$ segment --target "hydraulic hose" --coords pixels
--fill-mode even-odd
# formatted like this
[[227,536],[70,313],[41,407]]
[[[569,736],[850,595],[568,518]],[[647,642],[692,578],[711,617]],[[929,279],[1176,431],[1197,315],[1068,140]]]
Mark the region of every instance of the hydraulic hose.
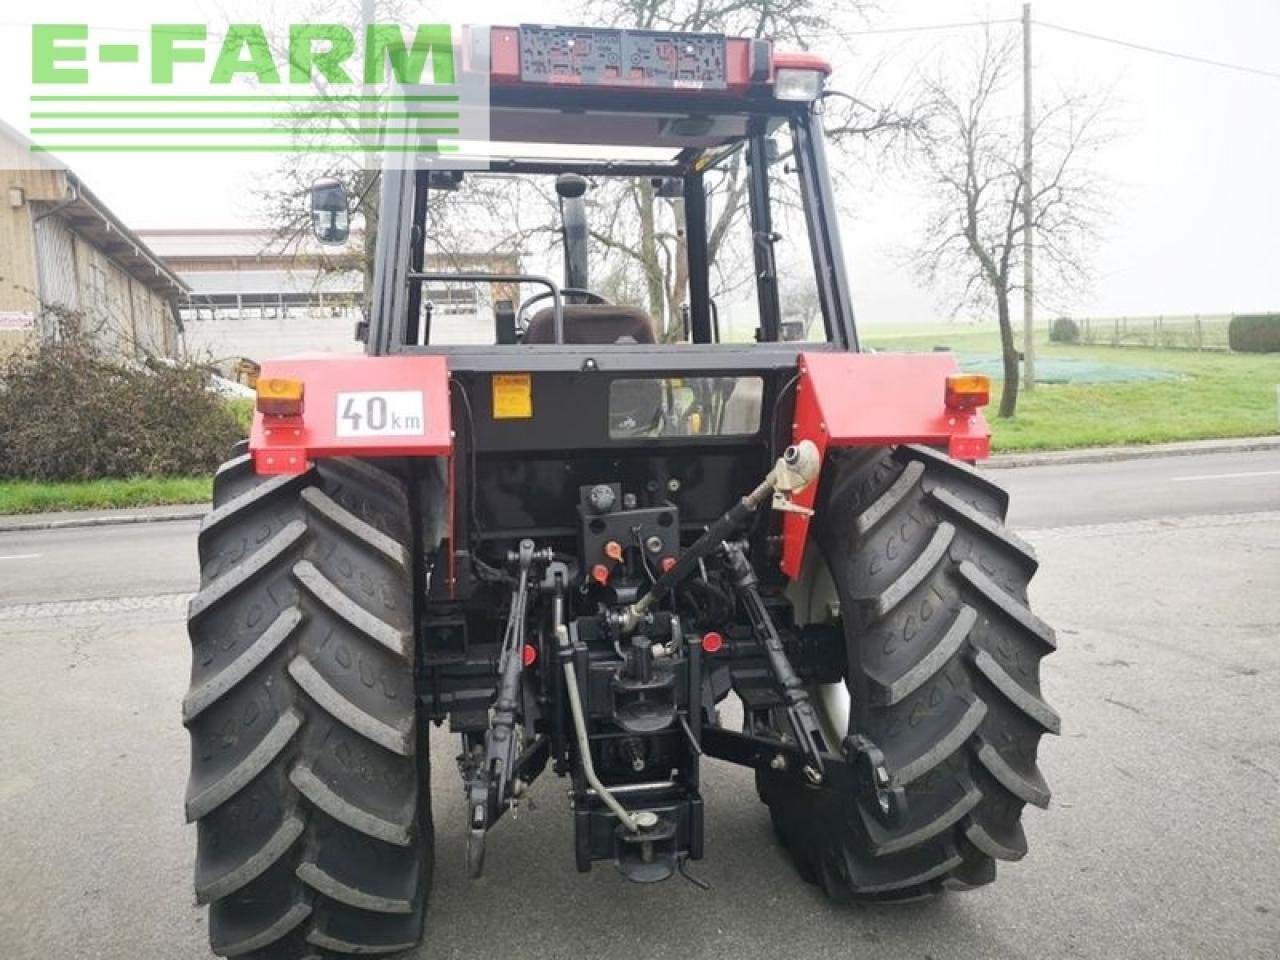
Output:
[[771,491],[771,487],[763,484],[747,496],[742,498],[727,512],[711,524],[691,546],[680,554],[675,564],[658,578],[649,591],[635,606],[636,614],[642,614],[656,604],[674,587],[690,575],[700,562],[741,526]]
[[[644,596],[624,612],[623,631],[631,631],[643,616],[674,587],[688,577],[704,558],[713,552],[758,509],[772,493],[790,494],[802,490],[816,479],[821,463],[820,453],[812,441],[805,440],[788,447],[766,476],[764,480],[709,526],[691,546],[682,552],[672,567],[661,575]],[[789,501],[780,504],[775,496],[775,508],[786,507]],[[794,511],[802,508],[790,507]]]

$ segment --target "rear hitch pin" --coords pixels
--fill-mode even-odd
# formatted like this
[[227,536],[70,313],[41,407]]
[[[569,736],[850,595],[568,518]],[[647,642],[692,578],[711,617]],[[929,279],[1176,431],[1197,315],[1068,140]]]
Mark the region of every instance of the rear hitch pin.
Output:
[[677,869],[680,875],[689,882],[700,890],[707,891],[711,891],[711,884],[691,874],[688,868],[688,854],[680,856],[677,860]]

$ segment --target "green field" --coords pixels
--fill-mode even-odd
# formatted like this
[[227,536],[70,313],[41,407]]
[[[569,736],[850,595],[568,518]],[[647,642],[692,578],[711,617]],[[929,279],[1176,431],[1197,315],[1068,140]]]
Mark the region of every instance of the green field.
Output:
[[[1164,374],[1167,379],[1111,383],[1040,383],[1032,394],[1022,393],[1015,418],[1005,421],[991,415],[995,451],[1060,449],[1076,447],[1152,443],[1280,433],[1276,391],[1280,381],[1280,355],[1247,355],[1218,352],[1052,344],[1045,338],[1038,346],[1037,359],[1079,361],[1091,366],[1135,368]],[[998,356],[1000,343],[994,326],[955,325],[885,327],[863,331],[863,345],[882,350],[928,351],[945,345],[963,355]],[[997,405],[999,384],[995,384],[991,413]]]

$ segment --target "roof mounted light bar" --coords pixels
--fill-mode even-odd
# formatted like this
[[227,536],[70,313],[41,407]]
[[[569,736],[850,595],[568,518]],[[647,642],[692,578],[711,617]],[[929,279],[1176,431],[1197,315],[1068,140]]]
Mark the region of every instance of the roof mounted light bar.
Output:
[[812,54],[774,53],[771,41],[703,33],[686,33],[600,28],[523,25],[519,27],[491,27],[490,32],[490,79],[497,85],[560,86],[722,94],[740,94],[773,84],[778,100],[816,100],[831,69],[826,61]]

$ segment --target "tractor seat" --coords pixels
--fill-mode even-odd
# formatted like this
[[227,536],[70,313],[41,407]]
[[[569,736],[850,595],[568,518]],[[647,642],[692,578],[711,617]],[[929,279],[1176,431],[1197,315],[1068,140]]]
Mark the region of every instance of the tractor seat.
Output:
[[[637,308],[611,304],[567,304],[563,306],[565,343],[574,344],[611,344],[627,339],[639,344],[654,344],[656,339],[652,320],[646,312]],[[554,343],[554,309],[548,306],[534,314],[530,320],[524,339],[525,343],[547,344]]]

